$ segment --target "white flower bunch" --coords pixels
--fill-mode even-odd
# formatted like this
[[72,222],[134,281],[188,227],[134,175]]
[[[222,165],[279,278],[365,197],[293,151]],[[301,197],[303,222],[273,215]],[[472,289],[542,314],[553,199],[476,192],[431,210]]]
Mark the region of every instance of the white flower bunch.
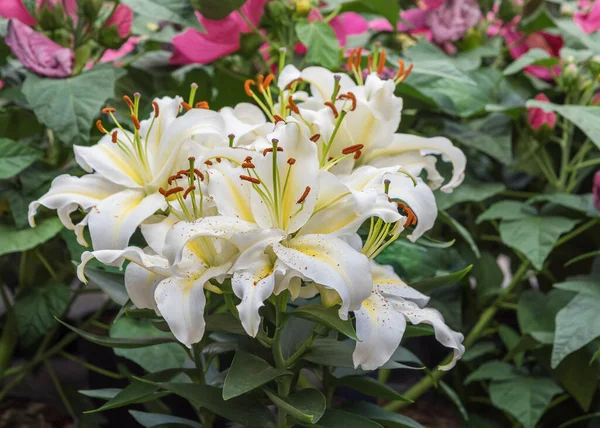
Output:
[[[194,87],[188,103],[180,97],[155,99],[149,119],[138,120],[140,97],[126,98],[134,132],[124,129],[111,108],[104,109],[117,127],[108,132],[99,120],[97,126],[105,135],[94,147],[75,147],[76,162],[89,174],[79,177],[63,175],[55,179],[49,192],[30,205],[30,224],[40,205],[56,210],[66,228],[74,230],[81,245],[86,245],[82,229],[89,227],[92,250],[84,253],[77,273],[83,282],[85,263],[94,258],[109,266],[121,266],[126,260],[125,283],[132,303],[139,309],[152,309],[165,319],[176,338],[189,347],[202,339],[205,331],[204,312],[207,293],[224,293],[226,283],[237,297],[237,314],[247,334],[255,338],[261,329],[260,309],[272,295],[288,292],[291,299],[319,297],[323,306],[339,305],[339,318],[346,320],[353,312],[358,339],[353,357],[355,366],[368,370],[382,366],[398,347],[408,322],[432,324],[438,341],[454,350],[455,357],[445,368],[451,368],[464,351],[462,335],[448,328],[439,312],[425,307],[429,298],[404,283],[389,266],[378,265],[373,259],[387,246],[403,234],[413,242],[433,226],[437,213],[433,190],[451,191],[463,178],[466,159],[462,152],[443,136],[429,139],[395,132],[401,120],[402,100],[394,95],[395,86],[407,76],[403,63],[394,79],[381,79],[377,70],[369,70],[363,82],[359,51],[349,57],[349,67],[356,79],[315,66],[301,71],[290,65],[283,67],[275,85],[273,75],[245,82],[245,90],[256,104],[244,103],[215,112],[203,101],[194,106]],[[437,154],[453,164],[453,174],[447,184],[436,169]],[[128,246],[138,227],[148,246]],[[73,224],[70,214],[79,209],[87,213],[77,225]],[[378,64],[380,51],[369,62]]]

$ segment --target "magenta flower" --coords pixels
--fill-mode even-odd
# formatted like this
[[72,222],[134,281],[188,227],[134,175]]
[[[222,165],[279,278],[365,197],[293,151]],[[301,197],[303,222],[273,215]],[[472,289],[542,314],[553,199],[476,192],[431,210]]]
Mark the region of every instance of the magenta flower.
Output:
[[38,74],[49,77],[66,77],[71,74],[73,66],[74,55],[71,49],[63,47],[54,42],[42,34],[37,32],[17,19],[11,19],[9,22],[5,42],[11,49],[14,55],[22,62],[24,66]]
[[593,183],[593,199],[594,205],[597,211],[600,211],[600,171],[597,171],[594,176]]
[[131,9],[126,6],[119,4],[114,12],[105,24],[105,27],[109,27],[113,25],[117,27],[119,37],[123,39],[128,37],[130,33],[131,28],[133,21],[133,13]]
[[[537,130],[544,126],[548,128],[552,129],[556,126],[557,117],[555,112],[546,112],[541,108],[533,107],[528,109],[528,117],[529,123],[533,130]],[[540,92],[535,98],[535,100],[546,102],[550,101],[546,95]]]
[[[37,20],[32,16],[24,5],[22,0],[0,0],[0,16],[7,19],[14,18],[19,20],[25,24],[32,26],[37,24]],[[51,0],[36,0],[36,4],[38,8],[43,5],[51,8],[58,3],[65,6],[68,14],[75,18],[78,15],[76,14],[77,6],[76,0]]]
[[589,33],[597,32],[600,28],[600,0],[596,0],[590,6],[589,2],[580,2],[580,8],[587,10],[585,11],[578,11],[574,13],[573,18],[574,20],[584,32]]
[[[217,21],[208,19],[197,13],[198,19],[205,29],[206,33],[202,33],[196,30],[189,29],[184,33],[173,38],[174,52],[170,60],[171,64],[190,64],[194,63],[207,64],[239,50],[241,34],[253,32],[252,28],[247,24],[238,11],[234,11],[224,19]],[[248,0],[240,10],[254,26],[258,25],[263,14],[265,4],[267,0]]]

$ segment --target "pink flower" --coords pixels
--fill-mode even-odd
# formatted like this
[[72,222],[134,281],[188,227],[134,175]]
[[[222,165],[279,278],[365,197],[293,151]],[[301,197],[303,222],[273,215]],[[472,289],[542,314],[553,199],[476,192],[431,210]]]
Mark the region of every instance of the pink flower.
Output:
[[593,183],[593,199],[594,205],[597,211],[600,211],[600,171],[597,171],[594,176]]
[[[7,19],[14,18],[19,20],[25,24],[32,26],[37,24],[37,20],[32,16],[24,5],[22,0],[0,0],[0,16]],[[77,4],[75,0],[64,0],[64,4],[62,0],[36,0],[36,4],[38,8],[43,5],[51,8],[58,3],[62,5],[65,5],[67,13],[73,17],[76,17]]]
[[134,50],[139,41],[139,37],[130,37],[120,48],[115,50],[111,49],[107,50],[103,55],[100,60],[101,63],[112,62],[125,56]]
[[54,42],[42,34],[35,31],[17,19],[11,19],[9,22],[5,42],[9,46],[16,57],[22,62],[24,66],[38,74],[50,77],[67,77],[72,73],[74,55],[71,49],[63,47]]
[[131,28],[133,21],[133,13],[131,9],[126,6],[119,4],[114,12],[104,25],[107,27],[113,25],[117,26],[118,35],[123,39],[127,37],[130,33]]
[[[533,107],[528,109],[528,117],[529,123],[533,130],[537,130],[542,127],[545,126],[551,129],[555,127],[557,118],[555,112],[546,112],[541,108]],[[535,100],[546,102],[550,101],[545,94],[539,93],[535,98]]]
[[[206,64],[239,50],[241,34],[253,32],[238,11],[234,11],[224,19],[217,21],[208,19],[197,13],[198,18],[207,33],[202,33],[196,30],[189,29],[184,33],[173,38],[174,52],[170,60],[171,64],[190,64],[195,63]],[[265,4],[267,0],[248,0],[241,9],[242,12],[254,26],[258,25],[263,14]]]
[[596,93],[591,102],[591,105],[594,106],[600,105],[600,92],[599,92],[597,93]]
[[589,1],[585,4],[582,5],[580,1],[580,7],[583,9],[588,9],[586,12],[580,11],[575,12],[573,18],[574,20],[584,32],[589,33],[597,32],[600,28],[600,0],[595,0],[590,9]]
[[3,88],[5,84],[4,85],[4,81],[0,80],[0,89],[2,89]]

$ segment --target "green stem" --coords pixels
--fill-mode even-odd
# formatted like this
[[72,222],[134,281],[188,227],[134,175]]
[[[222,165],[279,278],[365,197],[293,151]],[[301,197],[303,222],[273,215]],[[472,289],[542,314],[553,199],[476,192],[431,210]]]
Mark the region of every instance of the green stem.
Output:
[[57,281],[58,277],[55,271],[47,260],[43,255],[39,249],[39,247],[35,248],[34,252],[38,258],[55,281]]
[[0,291],[6,310],[6,321],[3,327],[2,335],[0,339],[0,378],[3,376],[9,365],[18,341],[17,324],[16,317],[4,288],[4,286],[0,281]]
[[70,414],[74,421],[76,421],[77,417],[69,400],[58,378],[55,373],[50,361],[46,360],[44,362],[52,380],[59,395],[69,414]]
[[316,337],[316,333],[314,331],[309,338],[298,348],[296,352],[289,357],[285,363],[286,367],[291,367],[312,345]]
[[558,247],[564,244],[570,240],[574,238],[600,222],[600,218],[593,218],[579,227],[564,236],[558,240],[554,248]]
[[[287,370],[286,362],[281,347],[281,336],[285,323],[283,315],[286,311],[287,307],[288,293],[283,291],[279,296],[275,296],[274,303],[276,314],[276,330],[273,338],[272,349],[273,358],[277,369],[281,371]],[[287,376],[280,376],[277,380],[277,392],[280,397],[288,397],[290,390],[293,376],[285,375]],[[281,409],[278,409],[277,424],[278,428],[287,428],[287,413]]]
[[[510,283],[497,298],[492,305],[485,310],[481,315],[479,319],[464,341],[465,348],[468,349],[479,339],[487,328],[489,323],[493,320],[500,306],[504,300],[510,293],[521,281],[525,276],[529,268],[530,262],[527,260],[523,260]],[[436,368],[430,372],[430,375],[422,378],[405,393],[402,393],[404,397],[409,399],[415,401],[426,392],[447,373]],[[396,411],[405,407],[410,403],[397,401],[391,403],[384,407],[386,411]]]
[[58,354],[65,358],[70,360],[76,363],[81,365],[89,370],[114,379],[122,379],[126,376],[121,375],[121,374],[106,370],[96,366],[81,359],[65,351],[60,351]]

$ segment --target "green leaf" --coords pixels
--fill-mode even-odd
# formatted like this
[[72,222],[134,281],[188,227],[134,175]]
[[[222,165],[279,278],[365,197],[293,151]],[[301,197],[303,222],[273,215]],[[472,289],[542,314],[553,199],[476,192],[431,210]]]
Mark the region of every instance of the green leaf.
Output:
[[206,385],[186,383],[157,383],[161,388],[181,396],[191,402],[194,406],[203,407],[220,416],[230,421],[239,423],[245,426],[261,428],[269,427],[273,426],[273,420],[270,411],[258,400],[249,396],[238,397],[225,401],[222,397],[222,389]]
[[586,33],[576,24],[574,20],[566,18],[559,19],[555,18],[553,20],[557,27],[566,35],[572,38],[592,51],[597,54],[600,53],[596,40]]
[[317,339],[313,344],[307,353],[302,356],[302,358],[315,364],[326,365],[336,367],[342,367],[355,368],[352,359],[352,354],[354,350],[354,345],[348,342],[344,342],[328,339]]
[[195,8],[206,18],[212,20],[221,20],[227,17],[229,14],[243,6],[246,0],[197,0],[192,2]]
[[129,410],[129,412],[137,422],[145,428],[173,426],[185,426],[193,428],[202,428],[202,424],[191,420],[175,416],[155,413],[150,413],[133,410]]
[[[466,123],[462,123],[455,121],[444,121],[444,132],[446,136],[457,139],[462,144],[466,146],[480,151],[488,155],[506,165],[511,164],[513,156],[512,153],[512,121],[510,117],[504,114],[499,113],[495,113],[483,118],[473,120]],[[500,183],[488,183],[488,188],[492,185],[505,187]],[[454,190],[453,194],[462,188],[462,186]],[[480,197],[477,192],[474,197]],[[485,197],[480,200],[487,199]]]
[[389,386],[381,383],[375,379],[368,376],[346,376],[341,378],[337,379],[337,383],[351,388],[361,392],[362,393],[374,397],[392,401],[414,402],[413,401],[404,397]]
[[597,148],[600,148],[600,107],[592,106],[566,105],[561,105],[534,100],[529,100],[526,104],[527,108],[537,107],[547,112],[553,111],[564,117],[576,126],[595,144]]
[[551,367],[556,368],[565,357],[581,348],[596,338],[600,336],[600,317],[598,317],[598,308],[600,308],[600,296],[580,293],[568,303],[565,307],[560,310],[556,316],[556,329],[551,361]]
[[475,241],[467,229],[455,219],[449,215],[447,211],[440,211],[440,220],[444,221],[447,224],[453,229],[466,241],[470,248],[473,252],[476,258],[480,258],[480,251]]
[[99,345],[109,347],[115,348],[132,349],[152,346],[165,343],[170,343],[176,341],[172,336],[168,337],[127,338],[115,338],[93,334],[74,327],[60,320],[58,320],[61,324],[88,340]]
[[[122,390],[118,390],[112,397],[108,397],[109,394],[103,394],[110,399],[97,409],[86,412],[91,413],[100,412],[133,404],[154,400],[167,394],[163,393],[155,393],[161,388],[154,383],[148,383],[137,380],[133,380],[130,384]],[[154,382],[164,382],[170,380],[181,372],[181,370],[175,369],[170,369],[146,375],[143,379]],[[79,391],[89,396],[89,391]]]
[[532,263],[536,269],[541,270],[546,259],[561,235],[569,231],[577,224],[577,220],[554,216],[548,217],[544,217],[530,215],[516,220],[506,221],[502,221],[499,227],[500,236],[503,242],[512,248],[521,251]]
[[481,365],[466,378],[464,382],[465,385],[476,381],[503,381],[512,379],[519,376],[518,372],[515,367],[508,363],[500,361],[490,361]]
[[518,301],[517,314],[518,323],[522,333],[530,335],[539,342],[545,344],[552,344],[554,341],[555,318],[560,309],[564,307],[574,296],[570,293],[558,290],[552,290],[545,294],[537,290],[528,290],[523,293]]
[[7,138],[0,138],[0,179],[7,179],[16,175],[33,163],[33,162],[41,157],[41,153],[23,143],[19,143]]
[[515,220],[523,218],[530,214],[535,214],[535,209],[521,202],[509,200],[504,200],[493,204],[483,213],[476,218],[476,223],[478,224],[484,221],[495,220]]
[[448,385],[444,381],[440,380],[439,384],[440,384],[441,389],[455,405],[459,411],[462,417],[465,421],[469,420],[468,414],[465,408],[460,399],[454,390]]
[[[457,67],[453,59],[432,43],[424,39],[419,39],[416,44],[404,52],[405,59],[414,66],[413,70],[407,80],[407,84],[414,87],[421,92],[424,88],[420,85],[427,82],[437,84],[450,81],[456,82],[465,85],[475,85],[474,81]],[[392,54],[388,54],[389,60],[395,64],[400,58]],[[427,91],[423,92],[428,96],[432,96],[434,92]]]
[[379,15],[389,21],[393,28],[395,28],[399,17],[400,12],[399,3],[394,1],[384,0],[356,0],[352,1],[347,1],[343,2],[341,12],[352,11],[362,13],[367,13]]
[[[520,345],[521,341],[521,336],[517,332],[507,325],[502,324],[498,328],[498,333],[502,341],[506,347],[509,352],[513,351],[516,347]],[[521,351],[520,353],[515,353],[513,358],[515,363],[518,368],[523,364],[524,355]]]
[[333,30],[328,23],[321,21],[310,22],[303,20],[296,23],[295,27],[298,38],[307,48],[307,54],[305,60],[310,64],[314,64],[336,70],[340,62],[340,46]]
[[423,428],[422,425],[406,416],[398,413],[387,412],[382,407],[366,402],[362,401],[349,404],[346,408],[348,411],[380,423],[387,428]]
[[301,422],[312,424],[317,423],[324,413],[326,409],[326,398],[318,389],[308,388],[296,392],[287,397],[282,397],[268,390],[263,390],[276,406]]
[[116,388],[104,388],[106,389],[86,390],[79,390],[78,392],[88,397],[94,398],[98,398],[108,400],[115,397],[118,393],[122,391],[122,389]]
[[358,340],[354,328],[350,319],[346,320],[340,319],[337,307],[327,308],[321,305],[307,305],[298,308],[293,311],[291,315],[325,325],[330,328],[337,330],[351,339]]
[[592,251],[575,257],[566,262],[564,266],[566,267],[570,266],[570,265],[589,258],[594,258],[592,257],[600,256],[600,250],[595,250],[597,251]]
[[553,396],[561,392],[561,388],[548,378],[525,376],[520,376],[512,379],[500,382],[492,382],[490,386],[490,399],[495,406],[515,417],[525,428],[534,428],[544,412],[550,403]]
[[562,290],[585,294],[591,296],[600,297],[600,280],[592,277],[578,277],[574,278],[569,278],[565,281],[560,283],[554,284],[554,288]]
[[593,207],[593,196],[590,192],[589,194],[578,195],[562,193],[558,193],[556,194],[538,195],[528,200],[527,203],[547,202],[565,207],[573,210],[578,211],[591,217],[600,216],[600,214]]
[[346,428],[350,427],[355,428],[384,428],[380,424],[357,414],[337,409],[330,408],[328,409],[315,427],[330,428]]
[[475,290],[478,307],[484,305],[493,297],[497,295],[501,290],[501,286],[504,279],[504,275],[498,264],[496,257],[489,252],[483,252],[478,260],[474,264],[471,274],[476,280],[476,286]]
[[[155,0],[122,0],[122,3],[129,7],[135,12],[143,16],[157,20],[167,21],[179,24],[185,27],[193,28],[199,31],[205,31],[197,18],[192,7],[190,0],[171,0],[167,1]],[[232,0],[225,0],[225,3],[229,3]]]
[[71,291],[69,287],[59,283],[50,283],[44,286],[34,286],[21,289],[15,300],[14,309],[21,342],[25,346],[29,346],[33,344],[56,323],[54,317],[61,316],[66,309],[71,296]]
[[485,183],[476,181],[472,179],[466,179],[458,188],[454,189],[452,193],[446,193],[440,192],[436,193],[436,201],[438,206],[438,210],[443,211],[457,204],[468,202],[481,202],[492,197],[505,190],[505,186],[500,183]]
[[282,375],[291,375],[290,372],[278,370],[262,359],[251,354],[241,351],[237,351],[230,368],[225,379],[223,390],[223,399],[228,400],[237,397],[253,390],[269,382]]
[[435,289],[445,285],[458,283],[463,277],[469,273],[472,268],[472,265],[470,265],[465,268],[459,271],[455,272],[445,275],[432,278],[425,279],[409,284],[413,287],[423,293],[428,293]]
[[224,312],[222,313],[214,313],[209,315],[205,317],[206,329],[208,331],[216,332],[229,333],[241,335],[247,335],[241,324],[239,320],[234,317],[230,312]]
[[577,424],[584,421],[597,418],[600,418],[600,412],[594,412],[596,413],[592,413],[573,418],[566,422],[560,425],[558,428],[566,428],[575,424]]
[[129,299],[124,283],[124,279],[123,275],[105,271],[86,266],[85,271],[85,275],[90,282],[90,283],[95,285],[102,289],[114,302],[122,306],[126,303]]
[[480,357],[486,355],[490,353],[494,353],[497,349],[496,344],[492,342],[487,341],[483,342],[479,342],[467,350],[462,357],[462,361],[469,362],[479,358]]
[[63,79],[48,79],[29,73],[23,84],[22,90],[32,108],[40,121],[49,128],[64,142],[70,144],[84,144],[88,142],[93,120],[99,113],[106,100],[114,95],[114,86],[117,79],[125,74],[125,70],[117,68],[110,63],[97,66],[79,75]]
[[[174,368],[181,368],[186,358],[186,352],[180,344],[176,343],[163,343],[155,346],[145,347],[142,349],[115,349],[115,354],[128,359],[136,363],[149,372],[152,372]],[[171,333],[162,331],[153,326],[152,321],[148,319],[136,319],[129,317],[121,317],[111,325],[110,334],[112,340],[120,339],[129,340],[133,339],[146,340],[158,339],[156,340],[175,341]]]
[[53,217],[41,221],[36,228],[17,229],[13,226],[4,224],[0,224],[0,235],[2,238],[0,241],[0,256],[11,253],[25,251],[33,248],[49,240],[58,234],[63,227],[58,217]]
[[506,76],[518,73],[526,67],[531,65],[535,65],[551,67],[558,63],[558,58],[553,57],[543,49],[535,48],[530,50],[516,60],[503,70],[503,74]]

